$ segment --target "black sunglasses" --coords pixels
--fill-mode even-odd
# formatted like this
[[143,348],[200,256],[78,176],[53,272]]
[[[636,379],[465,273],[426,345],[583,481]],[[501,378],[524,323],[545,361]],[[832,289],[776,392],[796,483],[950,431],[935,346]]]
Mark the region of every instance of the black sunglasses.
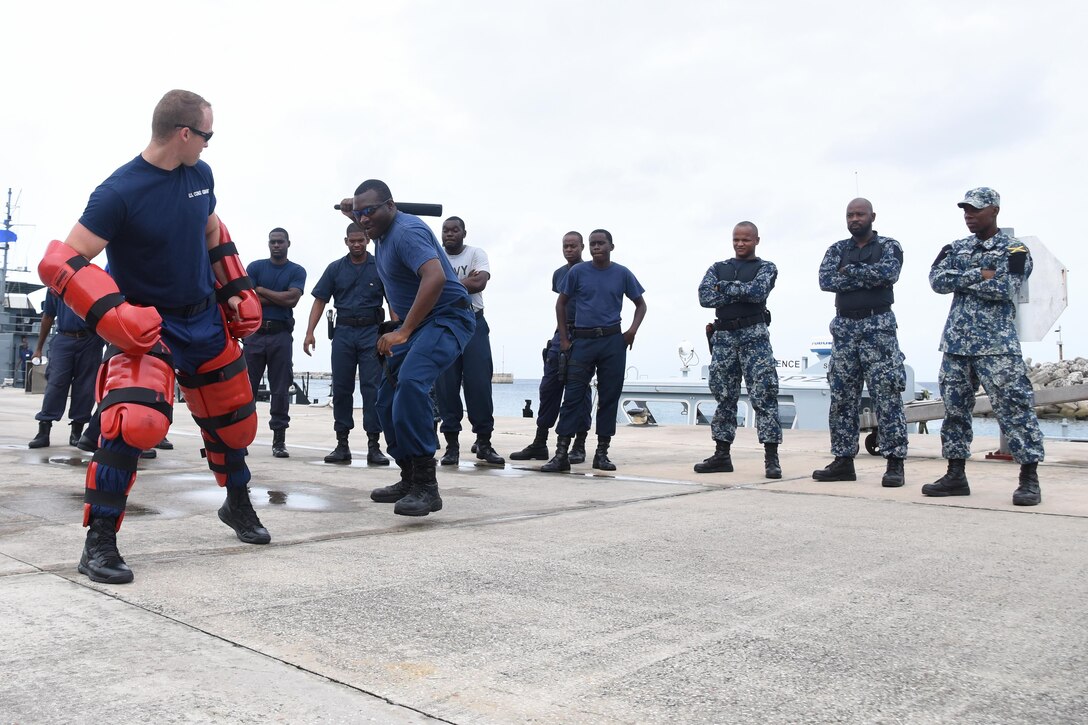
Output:
[[391,200],[391,198],[375,205],[371,205],[358,210],[353,210],[352,215],[358,223],[363,217],[369,217],[375,213],[379,209]]
[[175,124],[175,128],[184,128],[201,137],[207,142],[209,142],[215,132],[205,132],[188,125],[182,124]]

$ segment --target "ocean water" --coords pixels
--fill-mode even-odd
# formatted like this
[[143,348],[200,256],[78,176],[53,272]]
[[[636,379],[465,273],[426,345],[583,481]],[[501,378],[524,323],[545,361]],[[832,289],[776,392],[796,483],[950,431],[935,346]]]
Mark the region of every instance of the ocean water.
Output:
[[[496,417],[521,417],[528,401],[533,418],[538,411],[538,398],[539,379],[516,379],[512,384],[493,384],[492,389]],[[1088,440],[1088,421],[1040,419],[1040,426],[1046,438]],[[662,425],[686,425],[686,417],[680,404],[663,404],[654,405],[653,411],[655,419]],[[996,419],[976,418],[973,424],[975,434],[981,436],[998,436],[1000,431]],[[309,398],[324,403],[329,393],[329,380],[310,380],[309,385]],[[940,431],[941,420],[929,422],[929,433],[936,434]],[[922,386],[936,393],[936,383],[918,383]],[[358,408],[362,405],[361,398],[356,391],[355,403]]]

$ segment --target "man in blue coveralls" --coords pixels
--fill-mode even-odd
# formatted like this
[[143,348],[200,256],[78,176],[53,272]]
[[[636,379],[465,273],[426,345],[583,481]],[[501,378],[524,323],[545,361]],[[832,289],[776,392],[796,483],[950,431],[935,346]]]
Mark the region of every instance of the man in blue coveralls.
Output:
[[[559,335],[557,327],[553,337],[549,340],[543,352],[544,369],[539,388],[539,411],[536,422],[537,428],[534,440],[523,449],[511,454],[511,460],[549,460],[550,456],[547,444],[549,430],[555,425],[558,418],[564,392],[566,369],[561,369]],[[553,272],[551,290],[558,295],[564,280],[571,269],[583,261],[584,242],[581,233],[572,230],[562,237],[562,252],[566,263]],[[570,464],[582,464],[585,459],[585,443],[588,430],[592,422],[592,389],[586,386],[584,417],[568,453]],[[568,332],[574,328],[574,305],[568,305]]]
[[[626,350],[631,347],[647,309],[641,284],[627,268],[611,262],[610,256],[614,246],[610,232],[600,228],[589,235],[591,262],[580,263],[571,269],[564,280],[556,306],[561,351],[569,355],[567,380],[557,430],[556,455],[540,469],[546,473],[570,470],[568,451],[572,435],[577,433],[583,416],[584,396],[595,371],[598,379],[598,407],[596,421],[598,443],[592,465],[595,469],[612,471],[617,469],[607,456],[611,439],[616,429],[616,415],[626,367]],[[635,302],[635,311],[630,328],[621,333],[621,315],[624,296]],[[568,303],[575,306],[575,327],[568,332]]]
[[386,373],[378,389],[377,408],[393,456],[402,470],[398,483],[371,491],[372,501],[395,502],[394,514],[422,517],[443,508],[435,474],[437,442],[430,393],[439,375],[464,351],[476,328],[467,290],[460,282],[431,229],[418,218],[398,211],[387,184],[371,178],[357,187],[354,197],[341,201],[341,210],[360,224],[369,239],[374,240],[378,268],[392,312],[400,322],[399,327],[378,337],[378,352],[385,360]]
[[255,397],[262,377],[267,369],[270,406],[269,426],[273,433],[272,454],[278,458],[290,457],[285,444],[285,434],[290,422],[289,408],[293,378],[292,356],[294,319],[292,311],[303,293],[306,277],[305,269],[287,258],[290,241],[288,231],[278,227],[269,232],[268,246],[270,251],[270,258],[252,261],[247,267],[247,273],[253,282],[255,291],[262,304],[262,322],[255,334],[247,338],[243,349]]
[[46,341],[55,321],[57,333],[49,347],[49,363],[46,376],[46,389],[41,410],[35,417],[39,422],[38,434],[28,444],[29,448],[49,447],[51,424],[61,419],[70,390],[69,416],[71,423],[70,445],[76,445],[86,424],[90,420],[94,399],[94,386],[97,369],[102,357],[103,340],[87,328],[85,321],[56,297],[55,293],[49,291],[44,305],[40,331],[33,357],[40,358]]
[[332,299],[336,308],[335,328],[333,332],[331,356],[334,429],[337,441],[335,449],[323,459],[327,463],[347,464],[352,461],[348,435],[354,426],[353,409],[355,383],[357,370],[363,409],[363,426],[368,438],[367,464],[372,465],[389,465],[389,460],[381,451],[380,438],[383,428],[376,409],[376,397],[382,369],[377,354],[378,325],[384,320],[385,293],[374,257],[366,252],[368,240],[362,228],[354,223],[347,227],[345,241],[349,254],[329,264],[311,293],[314,297],[304,341],[304,352],[309,356],[316,343],[314,331],[328,302]]

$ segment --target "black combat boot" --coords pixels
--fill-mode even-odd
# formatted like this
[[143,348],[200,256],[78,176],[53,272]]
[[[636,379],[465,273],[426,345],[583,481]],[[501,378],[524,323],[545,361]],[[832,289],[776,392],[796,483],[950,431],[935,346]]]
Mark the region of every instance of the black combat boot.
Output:
[[100,418],[96,413],[91,419],[77,442],[76,447],[83,451],[89,452],[93,452],[97,451],[101,433]]
[[371,500],[381,503],[394,503],[405,497],[409,492],[411,485],[412,468],[411,459],[400,459],[395,462],[400,468],[400,478],[397,483],[387,486],[378,488],[373,490],[370,495]]
[[38,433],[28,444],[28,448],[35,449],[50,446],[50,433],[52,421],[39,421]]
[[576,435],[568,453],[568,459],[572,465],[584,463],[586,459],[586,446],[587,432],[579,432]]
[[694,471],[698,473],[725,472],[733,472],[734,469],[731,460],[730,450],[731,442],[725,441],[715,440],[715,450],[714,454],[701,462],[694,465]]
[[222,522],[234,529],[237,536],[243,543],[256,544],[269,544],[271,539],[269,532],[263,526],[251,504],[248,487],[244,485],[226,488],[227,498],[218,511],[218,516]]
[[432,456],[424,456],[411,459],[411,482],[408,494],[395,502],[394,513],[398,515],[418,517],[442,510],[443,503],[439,493],[436,477],[436,462]]
[[968,480],[965,474],[965,459],[948,459],[947,473],[933,483],[923,485],[921,491],[923,495],[936,497],[955,496],[965,496],[970,495]]
[[856,481],[856,476],[853,457],[841,456],[836,456],[832,462],[824,468],[813,471],[812,478],[818,481],[826,482],[841,481]]
[[551,459],[540,468],[541,472],[562,472],[570,470],[570,463],[568,455],[568,450],[571,440],[569,436],[558,435],[557,438],[555,455]]
[[765,453],[765,477],[769,479],[782,479],[782,472],[778,455],[778,443],[764,443]]
[[509,456],[513,460],[548,460],[550,456],[547,444],[549,430],[538,426],[534,440],[522,450],[513,453]]
[[477,459],[489,465],[500,466],[505,466],[505,459],[498,455],[492,446],[490,433],[482,433],[477,435],[477,439],[474,448]]
[[380,443],[381,432],[367,432],[368,442],[368,448],[367,461],[368,465],[387,466],[390,464],[390,459],[382,453]]
[[174,444],[165,437],[158,443],[153,447],[163,450],[174,450]]
[[116,541],[117,519],[93,517],[90,522],[83,552],[78,567],[79,572],[88,576],[92,581],[104,583],[117,584],[133,582],[134,576],[117,549]]
[[83,422],[77,422],[73,421],[71,424],[71,431],[69,439],[69,446],[77,447],[86,423]]
[[616,471],[616,465],[612,463],[608,457],[608,451],[610,444],[611,436],[598,436],[598,443],[592,464],[592,468],[606,471]]
[[285,445],[285,429],[275,429],[273,432],[272,455],[277,458],[288,458],[289,454]]
[[1013,504],[1020,506],[1033,506],[1041,503],[1041,494],[1039,480],[1037,472],[1037,463],[1026,463],[1021,465],[1019,476],[1019,485],[1013,495]]
[[902,487],[905,483],[904,459],[895,457],[888,457],[886,471],[882,478],[882,486],[887,488],[898,487]]
[[324,457],[324,462],[328,463],[347,464],[351,463],[352,457],[348,442],[349,436],[349,431],[336,431],[337,444],[334,450],[329,454]]
[[445,452],[441,459],[441,465],[459,465],[459,452],[458,431],[450,431],[443,434],[447,443]]

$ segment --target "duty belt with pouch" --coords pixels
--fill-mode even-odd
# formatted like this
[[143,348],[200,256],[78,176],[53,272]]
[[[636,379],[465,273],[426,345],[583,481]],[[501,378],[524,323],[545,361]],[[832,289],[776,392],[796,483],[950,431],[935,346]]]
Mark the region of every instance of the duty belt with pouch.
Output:
[[863,319],[890,311],[891,305],[883,305],[883,306],[863,308],[859,309],[836,309],[837,315],[844,318],[858,320]]
[[771,321],[771,315],[768,309],[756,315],[724,320],[716,319],[713,323],[713,329],[716,331],[734,331],[764,323],[769,325]]
[[342,315],[338,315],[336,319],[336,326],[363,327],[378,325],[385,320],[385,310],[381,307],[373,309],[370,313],[359,317],[346,317]]
[[621,333],[621,325],[617,324],[606,327],[584,328],[576,328],[571,331],[571,337],[575,339],[598,338],[605,337]]
[[288,321],[276,320],[264,320],[259,328],[256,330],[257,334],[273,334],[293,330],[293,320]]

